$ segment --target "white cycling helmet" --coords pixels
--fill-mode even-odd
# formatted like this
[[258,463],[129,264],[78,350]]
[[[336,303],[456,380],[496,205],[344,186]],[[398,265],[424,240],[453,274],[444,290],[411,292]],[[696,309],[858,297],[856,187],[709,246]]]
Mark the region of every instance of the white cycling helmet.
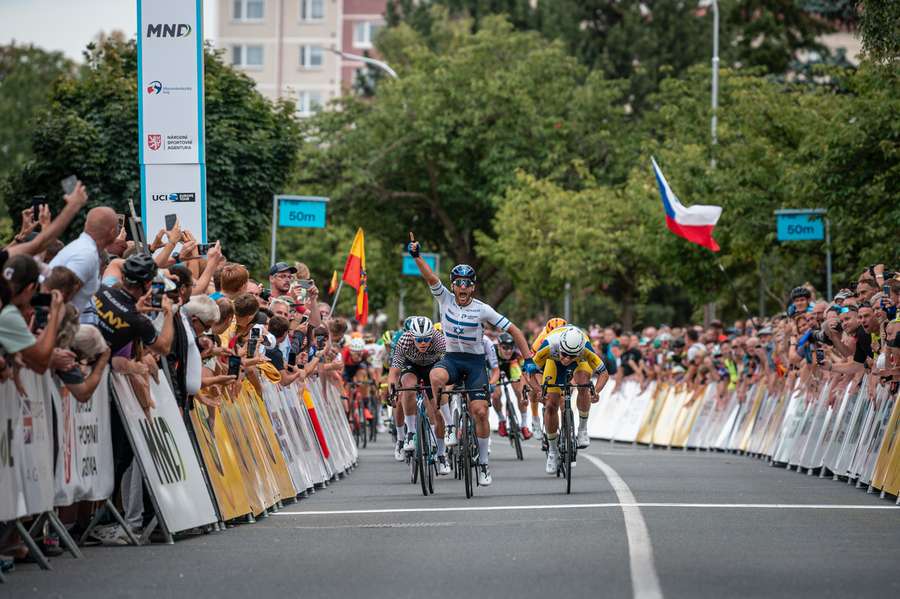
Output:
[[585,338],[581,331],[576,328],[572,327],[561,330],[559,343],[561,352],[571,356],[576,356],[581,354],[585,347]]
[[349,345],[349,350],[352,352],[361,352],[365,350],[365,343],[363,338],[359,337],[355,337],[350,340]]
[[417,316],[415,317],[411,317],[411,321],[408,330],[416,338],[432,337],[434,333],[435,329],[431,319],[423,316]]

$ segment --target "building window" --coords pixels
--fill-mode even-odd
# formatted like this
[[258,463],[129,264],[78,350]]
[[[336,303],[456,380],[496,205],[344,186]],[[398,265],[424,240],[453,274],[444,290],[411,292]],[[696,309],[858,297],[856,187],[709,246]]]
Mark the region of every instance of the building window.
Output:
[[369,49],[373,47],[375,39],[383,24],[364,21],[355,24],[353,32],[353,48]]
[[323,65],[323,51],[322,47],[313,45],[300,45],[300,67],[304,69],[320,69]]
[[232,48],[232,65],[237,67],[248,68],[258,68],[263,66],[263,47],[260,45],[234,45]]
[[233,19],[239,21],[262,21],[264,17],[264,0],[233,0]]
[[318,91],[297,91],[297,108],[296,112],[299,117],[308,117],[318,112],[322,109],[322,94]]
[[300,0],[300,17],[302,21],[318,21],[324,19],[324,0]]

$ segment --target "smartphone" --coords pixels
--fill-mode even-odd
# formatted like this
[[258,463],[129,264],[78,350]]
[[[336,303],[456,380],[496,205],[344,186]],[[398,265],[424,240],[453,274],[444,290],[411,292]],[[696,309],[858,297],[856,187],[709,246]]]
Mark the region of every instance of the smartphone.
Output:
[[151,307],[156,308],[162,308],[162,298],[165,291],[165,287],[164,283],[158,282],[153,282],[151,286],[151,296],[150,303]]
[[49,310],[45,307],[41,306],[35,308],[34,313],[34,331],[45,329],[48,322],[49,316]]
[[52,297],[51,293],[37,293],[32,296],[30,303],[31,307],[48,307],[51,305]]
[[891,293],[891,287],[888,283],[883,286],[882,292],[883,296],[881,302],[881,307],[884,308],[885,300],[890,299]]
[[74,191],[77,184],[78,180],[76,175],[70,175],[61,181],[61,185],[64,193],[64,195],[69,195]]
[[327,339],[326,336],[318,336],[317,334],[316,339],[316,345],[320,350],[325,348],[326,343]]
[[293,366],[297,365],[296,364],[297,358],[297,354],[295,351],[291,350],[289,353],[288,358],[288,365]]
[[120,232],[124,229],[125,225],[126,219],[125,215],[120,213],[116,213],[118,225],[117,231]]
[[251,330],[250,334],[247,347],[247,357],[250,358],[255,357],[258,343],[260,335],[260,329],[255,327]]
[[817,364],[823,364],[825,360],[824,351],[822,348],[816,348],[815,352],[816,356],[816,360]]
[[198,244],[197,247],[198,255],[202,256],[207,255],[209,250],[215,244],[211,244],[207,243],[205,244]]
[[42,205],[47,203],[45,195],[37,195],[32,197],[33,222],[37,222],[39,217],[41,204]]
[[241,366],[242,362],[240,356],[230,355],[228,358],[228,369],[227,373],[229,376],[233,376],[237,377],[240,373]]
[[311,279],[299,279],[298,281],[298,285],[302,288],[307,290],[314,286],[314,281]]
[[177,214],[168,214],[164,216],[165,220],[165,228],[167,231],[172,230],[175,226],[177,219]]

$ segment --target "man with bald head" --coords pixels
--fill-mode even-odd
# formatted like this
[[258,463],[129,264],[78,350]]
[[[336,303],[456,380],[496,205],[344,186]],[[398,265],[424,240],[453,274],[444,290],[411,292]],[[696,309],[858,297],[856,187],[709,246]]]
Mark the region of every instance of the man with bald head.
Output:
[[101,267],[105,259],[104,253],[107,247],[115,241],[118,233],[118,224],[116,214],[110,207],[95,207],[88,212],[83,231],[79,237],[64,247],[50,263],[50,267],[63,266],[73,271],[82,282],[81,290],[74,296],[71,302],[79,311],[81,323],[96,324],[97,320],[93,299],[94,294],[99,290],[100,285]]

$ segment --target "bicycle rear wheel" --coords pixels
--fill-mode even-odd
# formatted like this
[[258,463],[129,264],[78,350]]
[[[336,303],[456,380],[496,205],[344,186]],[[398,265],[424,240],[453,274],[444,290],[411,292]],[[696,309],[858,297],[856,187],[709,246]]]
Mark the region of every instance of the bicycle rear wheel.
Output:
[[427,497],[429,493],[427,480],[430,469],[428,463],[430,451],[430,445],[428,433],[428,423],[420,414],[418,418],[416,440],[416,464],[423,495]]
[[566,430],[565,435],[565,454],[566,494],[571,494],[572,464],[575,458],[575,438],[573,416],[571,409],[565,411]]

